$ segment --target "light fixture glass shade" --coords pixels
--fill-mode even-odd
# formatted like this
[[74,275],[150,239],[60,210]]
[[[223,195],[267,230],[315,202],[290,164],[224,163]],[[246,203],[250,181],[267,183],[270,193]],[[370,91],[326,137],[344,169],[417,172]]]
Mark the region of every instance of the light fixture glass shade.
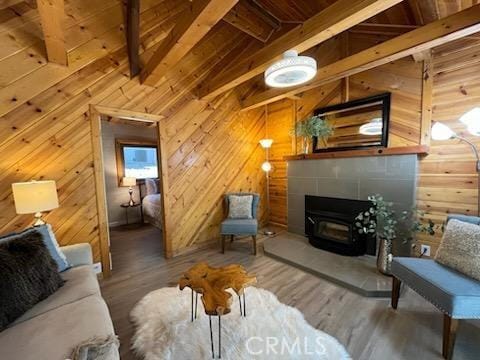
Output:
[[467,125],[469,125],[476,122],[480,122],[480,109],[479,107],[475,107],[477,108],[474,108],[462,115],[459,120],[463,123]]
[[455,132],[452,131],[447,125],[437,122],[436,121],[432,127],[431,136],[433,140],[447,140],[452,138],[456,136]]
[[12,188],[16,211],[17,214],[31,214],[39,212],[48,211],[59,207],[57,191],[55,181],[49,180],[47,181],[36,181],[17,183],[12,183]]
[[127,186],[129,187],[136,186],[136,178],[134,177],[123,177],[122,182],[122,186],[127,187]]
[[266,84],[271,87],[283,88],[298,85],[306,82],[312,79],[315,75],[317,71],[317,64],[315,59],[307,56],[298,56],[298,52],[295,50],[290,50],[285,52],[282,59],[276,62],[267,69],[264,74]]
[[263,139],[259,141],[259,142],[262,147],[262,148],[266,149],[271,147],[273,143],[273,139]]
[[261,165],[262,170],[266,172],[270,172],[272,170],[272,166],[270,162],[266,161]]
[[463,115],[461,116],[459,120],[467,126],[468,131],[472,134],[476,136],[480,136],[480,108],[476,107],[467,112]]
[[372,136],[375,135],[381,135],[382,133],[383,126],[383,122],[382,118],[375,118],[370,121],[370,122],[360,126],[359,131],[360,134]]

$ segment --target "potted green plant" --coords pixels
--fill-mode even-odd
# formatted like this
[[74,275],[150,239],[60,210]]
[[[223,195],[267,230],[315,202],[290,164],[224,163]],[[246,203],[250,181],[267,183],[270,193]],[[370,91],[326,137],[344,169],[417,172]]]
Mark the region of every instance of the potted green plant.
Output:
[[302,147],[305,154],[309,153],[309,145],[312,138],[316,137],[324,140],[333,134],[333,129],[331,125],[325,120],[321,116],[315,115],[296,123],[294,131],[295,135],[302,138]]
[[423,215],[415,208],[409,211],[404,211],[398,220],[393,209],[393,203],[385,201],[381,195],[376,194],[368,197],[373,205],[369,210],[361,213],[355,218],[355,226],[359,234],[376,234],[379,245],[377,257],[377,269],[382,273],[386,275],[391,275],[390,267],[393,256],[393,241],[397,236],[397,228],[401,226],[407,230],[403,243],[412,241],[415,233],[423,232],[431,235],[435,235],[434,224],[430,219],[426,225],[418,220]]

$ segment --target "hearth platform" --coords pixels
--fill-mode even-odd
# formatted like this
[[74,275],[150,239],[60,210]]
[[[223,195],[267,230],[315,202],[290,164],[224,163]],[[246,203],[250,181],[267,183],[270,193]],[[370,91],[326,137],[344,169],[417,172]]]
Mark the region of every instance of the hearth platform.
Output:
[[274,258],[325,279],[366,297],[391,297],[391,278],[383,275],[378,272],[376,268],[376,259],[372,256],[349,257],[336,254],[316,248],[310,245],[307,238],[293,233],[283,232],[274,237],[266,239],[263,243],[265,255]]

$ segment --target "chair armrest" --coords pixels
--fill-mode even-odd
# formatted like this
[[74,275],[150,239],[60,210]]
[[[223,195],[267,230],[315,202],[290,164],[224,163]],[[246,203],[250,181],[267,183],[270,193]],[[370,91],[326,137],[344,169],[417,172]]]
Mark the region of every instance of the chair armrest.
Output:
[[82,243],[80,244],[76,244],[72,245],[64,246],[60,248],[66,257],[69,264],[74,267],[84,265],[89,265],[93,264],[93,260],[92,251],[90,244],[86,243]]

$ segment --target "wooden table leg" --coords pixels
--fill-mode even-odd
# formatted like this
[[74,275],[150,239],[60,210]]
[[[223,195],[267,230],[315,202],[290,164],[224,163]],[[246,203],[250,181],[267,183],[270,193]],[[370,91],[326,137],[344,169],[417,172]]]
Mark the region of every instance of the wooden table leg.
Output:
[[394,276],[392,278],[392,289],[391,302],[391,306],[393,309],[397,309],[399,297],[400,296],[401,282],[399,279]]
[[442,354],[445,359],[451,359],[452,357],[454,348],[457,329],[459,320],[457,319],[453,319],[448,315],[444,313],[443,332],[443,341]]

